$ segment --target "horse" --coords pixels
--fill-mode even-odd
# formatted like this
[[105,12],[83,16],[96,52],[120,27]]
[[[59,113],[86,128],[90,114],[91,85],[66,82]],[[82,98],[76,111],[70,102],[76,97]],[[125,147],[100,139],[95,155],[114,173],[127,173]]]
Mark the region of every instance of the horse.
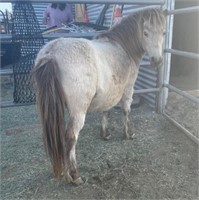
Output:
[[[164,11],[160,8],[148,8],[133,13],[122,19],[122,21],[105,32],[100,33],[91,40],[80,38],[59,38],[51,41],[44,45],[37,55],[33,69],[32,74],[35,84],[36,102],[41,120],[43,135],[43,142],[52,165],[54,176],[57,178],[64,178],[67,183],[73,183],[78,185],[84,182],[78,170],[75,151],[79,133],[84,125],[87,112],[103,112],[101,131],[103,138],[108,139],[111,135],[107,133],[108,117],[109,110],[119,103],[123,113],[124,135],[127,139],[132,138],[134,135],[129,133],[128,124],[129,120],[128,116],[130,112],[132,100],[134,84],[138,74],[140,62],[145,52],[149,56],[151,65],[156,67],[160,65],[162,61],[164,34],[166,15]],[[67,109],[69,115],[68,124],[65,119],[65,113]]]

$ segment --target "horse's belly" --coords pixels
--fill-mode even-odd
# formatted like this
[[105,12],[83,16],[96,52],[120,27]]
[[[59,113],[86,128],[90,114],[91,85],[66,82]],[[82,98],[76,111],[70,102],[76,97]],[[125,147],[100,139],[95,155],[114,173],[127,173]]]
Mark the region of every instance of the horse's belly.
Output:
[[111,109],[113,107],[118,104],[122,97],[124,88],[119,87],[108,91],[99,90],[94,97],[92,101],[88,110],[89,112],[98,111],[107,111]]

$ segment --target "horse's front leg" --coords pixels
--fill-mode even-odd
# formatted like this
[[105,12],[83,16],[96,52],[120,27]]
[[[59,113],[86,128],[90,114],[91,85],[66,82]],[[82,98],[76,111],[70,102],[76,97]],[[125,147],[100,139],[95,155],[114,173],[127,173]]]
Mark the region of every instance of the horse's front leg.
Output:
[[124,135],[126,139],[131,139],[133,138],[135,134],[134,135],[132,128],[133,130],[133,124],[132,122],[131,129],[129,129],[130,124],[129,121],[129,114],[131,111],[131,104],[133,99],[132,98],[133,91],[131,87],[130,89],[127,89],[124,94],[120,103],[121,104],[121,108],[123,112],[123,121],[124,131]]
[[[124,131],[124,135],[126,139],[131,139],[133,138],[135,134],[134,135],[132,128],[133,130],[133,124],[130,125],[129,120],[129,116],[130,110],[126,111],[128,110],[123,110],[123,121]],[[131,127],[131,129],[128,128]]]
[[107,111],[105,112],[103,112],[102,119],[101,130],[101,134],[102,138],[106,140],[110,139],[111,135],[110,134],[107,127],[108,127],[108,122],[109,112]]

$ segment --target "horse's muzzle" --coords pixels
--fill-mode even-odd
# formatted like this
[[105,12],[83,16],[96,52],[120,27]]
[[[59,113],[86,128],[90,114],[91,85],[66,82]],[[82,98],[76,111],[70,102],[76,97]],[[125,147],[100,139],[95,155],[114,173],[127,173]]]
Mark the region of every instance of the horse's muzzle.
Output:
[[162,57],[154,58],[156,57],[151,57],[150,62],[151,66],[154,67],[158,68],[161,67],[161,66],[163,62],[163,58]]

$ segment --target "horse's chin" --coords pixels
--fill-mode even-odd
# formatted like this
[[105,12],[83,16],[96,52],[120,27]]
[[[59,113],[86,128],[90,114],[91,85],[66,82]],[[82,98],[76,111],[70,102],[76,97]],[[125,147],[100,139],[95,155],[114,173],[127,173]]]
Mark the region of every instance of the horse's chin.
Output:
[[151,61],[150,60],[150,64],[153,68],[158,69],[162,67],[163,61],[161,60],[157,62]]

